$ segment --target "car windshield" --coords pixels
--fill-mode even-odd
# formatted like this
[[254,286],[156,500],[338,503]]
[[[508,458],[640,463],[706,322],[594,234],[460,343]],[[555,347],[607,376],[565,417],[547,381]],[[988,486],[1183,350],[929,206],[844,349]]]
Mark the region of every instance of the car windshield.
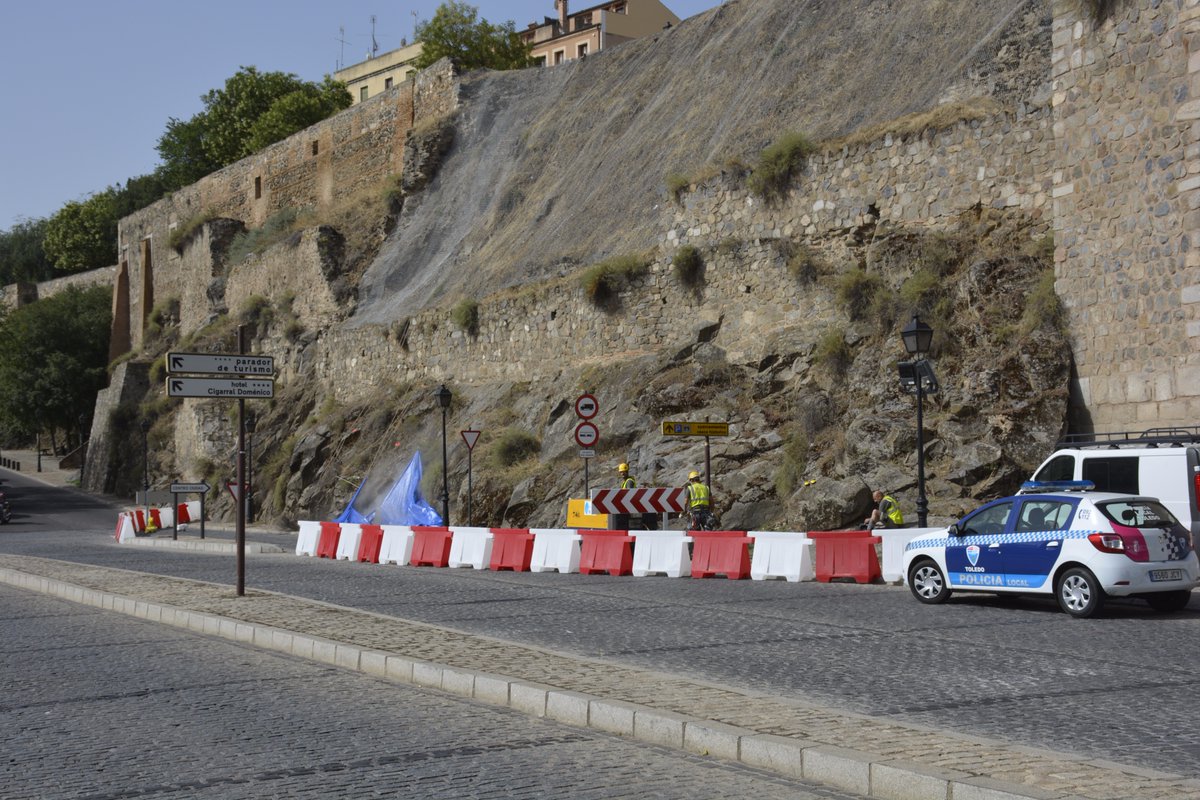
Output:
[[1148,500],[1132,499],[1128,500],[1115,500],[1096,504],[1103,515],[1114,523],[1128,527],[1152,529],[1163,528],[1174,529],[1183,527],[1160,502]]

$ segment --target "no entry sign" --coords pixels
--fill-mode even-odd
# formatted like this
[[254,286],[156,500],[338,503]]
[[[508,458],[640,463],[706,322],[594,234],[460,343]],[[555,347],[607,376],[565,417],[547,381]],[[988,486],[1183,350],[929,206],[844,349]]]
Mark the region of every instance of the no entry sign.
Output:
[[581,448],[592,448],[598,441],[599,436],[597,427],[591,422],[584,421],[578,424],[575,430],[575,439]]

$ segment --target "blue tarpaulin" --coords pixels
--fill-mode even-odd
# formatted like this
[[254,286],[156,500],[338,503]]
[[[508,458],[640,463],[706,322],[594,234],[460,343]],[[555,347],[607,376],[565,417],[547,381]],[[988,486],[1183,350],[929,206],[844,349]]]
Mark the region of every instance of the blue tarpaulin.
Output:
[[336,517],[331,521],[339,523],[350,523],[365,524],[371,522],[371,517],[365,516],[356,509],[355,510],[354,504],[366,483],[365,478],[355,492],[346,508],[341,515]]
[[380,503],[378,510],[374,515],[377,524],[437,526],[442,524],[441,516],[424,500],[420,487],[423,474],[421,455],[417,450],[400,478]]

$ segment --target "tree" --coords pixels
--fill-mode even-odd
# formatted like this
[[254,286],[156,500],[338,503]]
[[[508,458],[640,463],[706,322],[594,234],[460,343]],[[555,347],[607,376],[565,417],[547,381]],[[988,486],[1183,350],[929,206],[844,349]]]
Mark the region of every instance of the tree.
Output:
[[10,312],[0,319],[0,423],[7,430],[27,435],[53,428],[76,431],[81,417],[90,416],[97,392],[105,386],[111,318],[111,288],[97,287],[85,290],[71,287],[60,293]]
[[326,77],[322,84],[307,84],[301,88],[277,99],[251,126],[246,148],[251,152],[255,152],[329,117],[352,104],[352,99],[344,84]]
[[75,272],[112,265],[116,260],[116,232],[118,216],[117,191],[112,186],[81,201],[69,201],[47,221],[43,245],[46,255],[60,272]]
[[53,276],[53,264],[44,252],[43,241],[47,224],[47,219],[24,219],[15,224],[10,230],[0,233],[0,284],[7,284],[19,281],[37,282],[48,279]]
[[157,147],[162,163],[159,174],[170,189],[180,188],[289,136],[349,106],[351,99],[345,85],[326,76],[321,84],[303,81],[294,74],[279,72],[259,72],[254,66],[243,67],[226,81],[223,88],[211,90],[201,97],[205,109],[188,120],[170,119]]
[[500,70],[523,68],[531,65],[530,48],[520,38],[511,20],[499,26],[478,18],[478,8],[460,0],[448,0],[437,7],[433,19],[416,25],[415,37],[422,45],[422,52],[415,62],[416,67],[423,69],[443,58],[450,58],[461,70],[485,68]]

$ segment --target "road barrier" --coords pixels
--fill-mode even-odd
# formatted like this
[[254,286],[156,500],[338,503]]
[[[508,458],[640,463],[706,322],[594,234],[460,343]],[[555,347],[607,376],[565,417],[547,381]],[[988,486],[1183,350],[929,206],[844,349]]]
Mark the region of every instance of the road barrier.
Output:
[[357,559],[362,530],[361,524],[353,523],[342,523],[335,553],[335,559],[353,561]]
[[748,547],[750,540],[744,531],[689,531],[689,535],[694,539],[694,543],[691,574],[693,578],[706,578],[723,575],[732,581],[750,577],[750,565]]
[[753,553],[750,568],[750,577],[755,580],[776,579],[781,578],[791,582],[814,579],[815,575],[810,546],[811,542],[805,533],[752,531],[746,534],[754,540]]
[[684,531],[638,531],[632,533],[635,539],[631,573],[636,577],[642,577],[659,574],[676,578],[689,575],[691,571],[691,559],[688,546],[694,539]]
[[324,521],[319,524],[321,528],[316,551],[316,556],[320,558],[325,558],[336,559],[338,542],[340,537],[341,525],[338,523]]
[[374,563],[379,563],[383,534],[382,527],[378,525],[364,524],[361,527],[361,539],[357,555],[357,562]]
[[306,555],[315,558],[321,531],[321,523],[316,521],[300,521],[297,542],[295,551],[296,555]]
[[489,568],[494,571],[504,570],[521,571],[530,571],[534,536],[528,529],[492,529],[493,542]]
[[447,565],[452,568],[471,567],[478,570],[486,570],[491,559],[493,537],[490,529],[478,527],[456,527],[450,528],[452,536]]
[[452,541],[452,533],[450,529],[445,527],[412,526],[414,539],[411,557],[409,563],[413,566],[447,567],[449,563],[449,558]]
[[401,566],[409,564],[413,548],[414,535],[411,527],[396,525],[381,525],[383,532],[378,561],[382,564],[394,563]]
[[581,574],[594,574],[603,572],[615,576],[632,574],[632,545],[634,539],[627,531],[605,530],[582,530],[581,556],[579,570]]
[[854,531],[810,532],[806,535],[815,542],[815,572],[817,582],[828,582],[835,579],[851,579],[858,583],[870,583],[883,580],[875,545],[882,542],[881,537],[872,535],[871,530]]
[[541,572],[556,571],[560,573],[575,573],[579,571],[582,537],[576,529],[531,529],[534,539],[530,568],[532,572]]

